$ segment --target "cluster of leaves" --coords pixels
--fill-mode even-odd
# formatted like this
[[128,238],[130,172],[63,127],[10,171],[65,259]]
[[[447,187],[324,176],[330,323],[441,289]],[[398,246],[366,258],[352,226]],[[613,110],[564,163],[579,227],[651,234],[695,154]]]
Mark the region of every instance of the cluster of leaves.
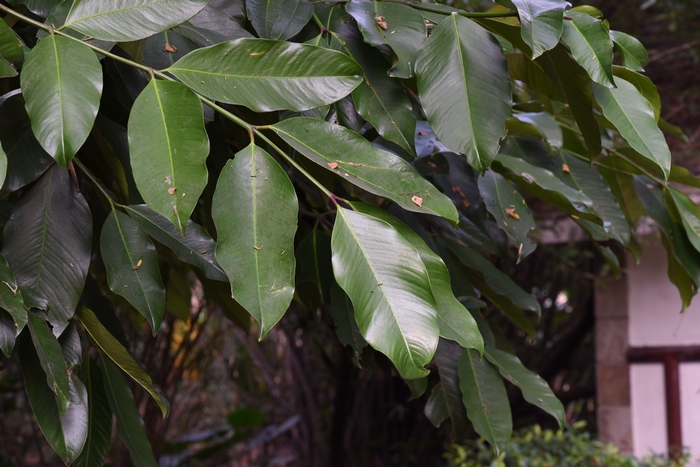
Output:
[[[479,310],[487,300],[530,334],[540,305],[490,261],[516,252],[520,260],[536,248],[530,236],[536,222],[527,202],[540,198],[587,231],[607,260],[619,268],[614,254],[602,242],[614,241],[639,255],[633,227],[646,213],[659,224],[669,255],[669,275],[688,305],[700,282],[700,214],[690,198],[667,182],[700,186],[687,171],[674,165],[660,127],[679,133],[660,117],[660,101],[654,85],[641,72],[648,55],[638,39],[611,29],[598,10],[555,0],[502,0],[490,11],[473,13],[436,3],[355,0],[313,3],[306,0],[10,0],[0,24],[0,124],[3,228],[0,270],[0,348],[7,357],[17,351],[29,400],[45,437],[65,462],[100,466],[109,443],[112,418],[136,465],[155,465],[136,407],[120,369],[150,393],[166,417],[169,405],[129,351],[117,316],[140,316],[155,335],[161,328],[165,311],[187,318],[187,309],[170,300],[195,282],[243,328],[253,316],[262,339],[285,313],[293,299],[334,315],[340,341],[351,349],[357,363],[366,344],[387,356],[417,396],[432,386],[425,413],[438,426],[449,418],[455,438],[473,428],[500,451],[511,437],[512,423],[504,379],[520,387],[526,400],[564,422],[564,409],[545,382],[502,348]],[[439,381],[427,378],[429,365],[437,369]]]
[[616,467],[684,467],[690,460],[688,453],[675,460],[659,455],[649,455],[640,460],[628,455],[622,454],[618,448],[610,443],[606,444],[593,440],[590,433],[585,430],[585,422],[579,422],[563,430],[544,430],[538,425],[521,430],[512,437],[503,453],[496,455],[483,439],[472,442],[465,446],[454,444],[445,455],[451,467],[576,467],[581,465]]

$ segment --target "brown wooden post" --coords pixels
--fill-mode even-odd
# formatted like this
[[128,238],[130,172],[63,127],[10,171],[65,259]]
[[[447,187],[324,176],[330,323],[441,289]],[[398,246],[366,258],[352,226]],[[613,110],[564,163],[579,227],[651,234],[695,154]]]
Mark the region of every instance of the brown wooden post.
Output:
[[667,437],[669,457],[675,460],[679,459],[682,452],[681,402],[680,397],[679,363],[678,356],[674,353],[666,353],[663,358],[666,400],[667,428]]

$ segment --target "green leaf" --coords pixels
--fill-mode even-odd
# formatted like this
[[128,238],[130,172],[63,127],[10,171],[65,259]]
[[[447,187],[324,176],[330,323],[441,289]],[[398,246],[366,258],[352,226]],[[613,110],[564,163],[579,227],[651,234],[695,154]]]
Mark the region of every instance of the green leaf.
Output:
[[102,373],[105,393],[110,407],[116,418],[117,433],[131,454],[131,459],[136,467],[158,467],[147,436],[145,426],[137,408],[131,391],[124,380],[117,367],[108,359],[102,355]]
[[492,171],[487,171],[478,182],[479,190],[487,210],[492,214],[499,228],[503,230],[518,248],[518,262],[535,250],[537,244],[530,240],[527,234],[535,227],[534,219],[522,195],[502,176]]
[[426,416],[435,427],[440,427],[441,424],[450,417],[450,415],[447,404],[445,390],[442,382],[438,382],[433,388],[424,408],[424,413]]
[[427,118],[439,139],[454,152],[465,155],[470,165],[482,172],[488,167],[497,154],[500,141],[506,133],[504,121],[510,116],[511,87],[505,61],[500,45],[487,31],[467,18],[457,15],[450,15],[434,28],[417,57],[416,68],[417,86]]
[[144,370],[133,358],[128,351],[100,322],[93,312],[87,308],[81,306],[77,313],[79,319],[92,339],[102,352],[137,383],[145,389],[151,396],[161,410],[164,419],[168,416],[170,409],[168,402],[161,393],[158,387],[154,385],[150,376]]
[[11,315],[1,308],[0,309],[0,350],[9,360],[15,345],[16,338],[19,334],[16,330],[16,325]]
[[513,4],[517,8],[522,30],[521,34],[524,41],[529,45],[532,50],[532,57],[533,59],[539,56],[544,52],[556,46],[562,34],[564,10],[569,5],[569,1],[555,0],[513,0]]
[[216,0],[210,0],[206,7],[202,10],[187,23],[181,24],[179,28],[181,33],[203,46],[207,46],[229,40],[253,36],[243,26],[246,20],[246,15],[242,1]]
[[209,153],[209,142],[204,126],[202,104],[190,89],[180,83],[153,79],[136,99],[130,115],[128,126],[129,145],[133,174],[140,193],[150,208],[170,220],[183,235],[189,218],[208,180],[207,169],[205,161]]
[[623,66],[633,71],[644,71],[643,66],[647,64],[649,59],[648,54],[645,48],[639,40],[632,36],[623,32],[610,30],[609,34],[620,54]]
[[80,377],[86,388],[89,402],[88,425],[88,432],[86,441],[82,451],[74,463],[74,467],[100,467],[104,465],[105,458],[111,441],[111,436],[113,415],[105,393],[103,379],[99,367],[92,357],[88,357],[80,373]]
[[364,81],[353,91],[352,96],[358,113],[374,127],[382,137],[397,144],[411,154],[415,154],[414,141],[416,122],[410,100],[404,91],[400,80],[387,77],[386,63],[380,51],[365,44],[355,24],[336,7],[327,27],[335,34],[331,38],[331,45],[354,59],[364,70]]
[[102,228],[100,243],[101,255],[106,267],[108,285],[113,292],[123,297],[131,304],[147,319],[154,336],[159,331],[165,309],[165,291],[161,278],[157,253],[155,247],[146,233],[137,222],[125,214],[117,211],[112,211],[106,220]]
[[245,4],[248,17],[253,27],[260,37],[265,39],[286,40],[298,34],[311,18],[313,14],[313,5],[307,0],[246,0]]
[[698,252],[700,252],[700,208],[686,195],[680,191],[670,186],[666,186],[664,193],[668,200],[672,202],[679,214],[689,240]]
[[591,81],[586,71],[572,59],[562,45],[558,45],[553,49],[546,52],[537,59],[538,63],[556,85],[556,90],[552,92],[545,89],[534,89],[552,98],[561,101],[559,94],[563,93],[570,108],[585,142],[591,157],[597,157],[601,151],[601,140],[599,127],[594,117],[593,108],[593,93],[591,87]]
[[563,42],[568,46],[576,62],[584,68],[594,82],[602,86],[610,88],[615,87],[612,71],[613,45],[610,35],[602,22],[584,13],[570,11],[566,14],[573,19],[564,22],[562,37]]
[[390,47],[395,56],[392,61],[392,67],[389,71],[389,76],[407,79],[413,77],[416,57],[427,35],[426,25],[421,13],[408,6],[386,2],[370,0],[350,0],[345,7],[345,11],[355,19],[366,43],[376,47],[386,45]]
[[631,147],[645,157],[656,163],[663,170],[664,178],[668,179],[671,163],[671,154],[661,130],[657,126],[652,106],[646,98],[631,84],[625,80],[618,78],[617,82],[617,88],[612,89],[594,84],[593,90],[596,98],[602,109],[604,116],[615,126]]
[[623,67],[613,66],[613,72],[615,76],[623,79],[634,85],[637,89],[649,102],[653,108],[656,121],[660,124],[661,99],[658,90],[651,80],[647,77]]
[[175,26],[187,20],[196,14],[206,6],[208,0],[76,0],[73,4],[65,23],[60,29],[67,28],[74,29],[97,39],[109,41],[124,42],[142,39]]
[[215,256],[231,282],[232,295],[259,323],[261,340],[283,316],[290,304],[294,294],[294,274],[296,262],[294,256],[294,238],[297,226],[298,202],[293,186],[283,168],[263,149],[252,144],[237,154],[234,160],[227,163],[220,175],[212,203],[212,215],[218,234]]
[[487,358],[499,371],[504,378],[521,389],[525,400],[534,405],[540,408],[554,417],[559,424],[560,428],[564,426],[566,414],[563,405],[554,395],[552,390],[544,379],[535,373],[527,369],[516,356],[507,352],[493,348],[486,348],[485,353]]
[[567,102],[567,96],[562,86],[547,74],[540,63],[532,61],[521,53],[515,53],[506,55],[508,70],[513,79],[524,82],[534,91],[561,102]]
[[[433,391],[439,391],[435,398],[444,398],[445,408],[447,415],[451,422],[452,430],[452,437],[455,441],[463,438],[467,435],[469,428],[469,424],[465,407],[462,398],[458,373],[459,363],[461,355],[465,352],[457,343],[442,339],[441,338],[435,356],[435,360],[438,371],[440,375],[440,381],[441,389],[434,389]],[[438,412],[433,414],[434,419],[439,420],[444,415]],[[438,399],[435,404],[442,402]],[[440,390],[443,394],[439,394]],[[436,409],[440,409],[439,405]]]
[[420,176],[411,166],[398,156],[378,148],[356,133],[337,125],[310,118],[292,118],[273,125],[272,129],[292,147],[317,164],[337,174],[347,181],[371,193],[391,199],[404,209],[411,211],[441,216],[456,223],[458,219],[457,211],[451,201],[431,184]]
[[337,282],[346,292],[352,301],[357,323],[365,339],[372,347],[386,355],[393,362],[404,379],[420,378],[428,374],[424,366],[430,362],[437,346],[439,331],[435,301],[431,292],[429,276],[417,250],[388,223],[363,213],[339,209],[336,218],[331,241],[333,269]]
[[37,44],[27,56],[20,78],[27,112],[31,120],[32,129],[37,139],[44,149],[63,167],[67,168],[71,160],[87,138],[96,118],[102,91],[102,70],[96,55],[87,47],[67,38],[51,34]]
[[22,193],[3,232],[3,254],[14,274],[27,308],[35,307],[47,310],[49,321],[56,336],[60,335],[73,315],[84,285],[89,263],[92,243],[92,220],[88,205],[75,186],[69,175],[57,165],[53,165],[34,185]]
[[18,75],[18,73],[12,65],[6,60],[0,57],[0,78],[10,78],[14,77]]
[[14,336],[18,336],[28,321],[28,313],[24,305],[24,302],[18,286],[13,274],[7,262],[4,257],[0,256],[0,289],[0,308],[6,311],[10,316],[13,322]]
[[55,395],[46,383],[46,376],[40,365],[40,361],[29,337],[25,335],[19,342],[19,358],[28,399],[40,428],[50,445],[63,460],[67,464],[72,463],[78,456],[83,448],[88,432],[88,406],[87,391],[75,374],[69,378],[69,394],[70,402],[66,412],[62,415],[56,400]]
[[179,59],[188,53],[199,48],[198,44],[181,34],[182,30],[180,27],[175,30],[167,30],[144,39],[142,47],[143,63],[155,69],[163,69],[173,65]]
[[214,254],[216,243],[203,227],[189,220],[186,226],[185,235],[181,235],[169,220],[153,211],[146,205],[133,205],[124,207],[128,214],[154,239],[174,252],[180,260],[198,267],[202,270],[205,276],[211,279],[221,281],[228,281],[227,277],[216,261]]
[[478,330],[478,326],[469,312],[455,297],[451,287],[450,276],[446,266],[442,259],[430,249],[419,235],[397,219],[385,211],[374,206],[362,203],[352,203],[353,207],[361,212],[372,216],[390,224],[396,231],[416,249],[426,269],[430,282],[431,291],[436,302],[440,336],[458,342],[463,348],[476,348],[479,352],[483,352],[483,340]]
[[335,282],[330,289],[331,301],[331,311],[336,327],[336,335],[343,346],[350,346],[353,352],[353,360],[356,365],[360,367],[360,358],[362,351],[367,344],[362,335],[355,318],[352,303],[346,293]]
[[45,321],[35,312],[28,312],[28,327],[30,331],[31,338],[42,368],[45,374],[47,386],[53,391],[57,398],[61,414],[65,415],[67,409],[70,403],[70,392],[67,368],[67,364],[58,341],[49,328]]
[[670,135],[675,137],[679,140],[685,143],[689,142],[688,138],[680,127],[674,125],[662,118],[659,118],[658,121],[659,128]]
[[472,350],[465,350],[462,354],[459,361],[459,381],[465,407],[476,432],[483,437],[500,453],[505,447],[510,438],[512,431],[512,419],[510,405],[503,381],[497,369],[485,359],[480,359],[478,353]]
[[[561,158],[567,169],[563,175],[563,179],[580,192],[588,196],[593,202],[591,207],[593,211],[603,222],[602,229],[605,235],[609,236],[626,246],[629,242],[631,233],[629,224],[608,184],[599,171],[588,164],[576,158],[566,151],[561,151]],[[592,228],[601,228],[593,223]]]
[[350,93],[361,81],[361,69],[353,60],[338,52],[309,45],[262,39],[240,39],[191,52],[166,70],[199,93],[221,102],[242,105],[259,112],[285,109],[303,111],[335,102]]
[[632,225],[636,225],[640,217],[646,214],[646,210],[637,196],[634,186],[633,176],[628,173],[633,173],[634,167],[619,156],[611,155],[602,160],[598,168],[599,173],[603,175],[614,196],[619,202],[622,209],[626,217]]

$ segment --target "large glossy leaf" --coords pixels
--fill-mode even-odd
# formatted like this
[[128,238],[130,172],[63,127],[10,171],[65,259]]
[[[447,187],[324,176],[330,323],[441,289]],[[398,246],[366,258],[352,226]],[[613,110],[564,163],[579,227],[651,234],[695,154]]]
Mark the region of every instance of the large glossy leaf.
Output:
[[649,58],[646,50],[642,43],[639,40],[632,36],[623,32],[610,30],[609,33],[611,38],[620,54],[623,66],[634,71],[644,71],[643,66],[647,64]]
[[[607,235],[615,239],[623,245],[628,245],[631,234],[629,224],[608,184],[599,171],[588,164],[574,157],[566,151],[561,151],[562,163],[566,165],[566,170],[564,170],[563,179],[580,192],[588,196],[593,202],[591,208],[603,222],[602,230]],[[588,224],[592,227],[597,229],[602,227]]]
[[498,454],[502,451],[510,438],[512,431],[512,419],[510,405],[503,381],[497,369],[486,359],[480,359],[479,354],[472,350],[465,350],[462,354],[459,361],[459,381],[467,414],[473,425],[476,432],[492,444]]
[[128,214],[155,240],[171,249],[178,257],[182,261],[199,267],[207,278],[222,281],[228,281],[227,277],[216,261],[214,254],[216,243],[203,227],[189,220],[186,226],[185,235],[181,235],[169,220],[153,211],[146,205],[134,205],[125,207]]
[[105,393],[110,407],[116,418],[117,433],[131,454],[131,459],[137,467],[157,467],[158,463],[155,459],[146,431],[144,423],[134,401],[134,397],[115,364],[102,356],[102,374]]
[[44,18],[46,18],[51,12],[54,9],[63,1],[61,0],[9,0],[7,3],[11,5],[24,5],[31,11]]
[[103,466],[111,438],[113,415],[105,393],[103,379],[99,368],[93,357],[88,357],[86,363],[82,368],[80,375],[81,380],[86,388],[89,402],[88,423],[88,434],[82,451],[73,465],[77,467],[99,467]]
[[352,203],[353,207],[359,211],[377,218],[389,224],[406,240],[416,249],[425,266],[430,282],[431,290],[436,303],[440,336],[457,342],[463,347],[476,349],[483,353],[483,340],[478,330],[478,326],[469,312],[455,297],[451,287],[450,275],[442,259],[430,249],[419,235],[386,211],[364,203]]
[[569,1],[555,0],[513,0],[513,3],[517,8],[522,30],[522,39],[531,47],[533,59],[539,56],[544,52],[556,46],[562,34],[564,10],[569,5]]
[[561,100],[559,94],[563,93],[584,139],[590,156],[597,157],[601,150],[601,140],[599,127],[594,117],[593,110],[593,93],[591,87],[591,81],[586,71],[570,57],[563,45],[559,45],[544,53],[537,59],[537,63],[541,66],[556,86],[555,92],[549,92],[546,88],[534,89],[554,99]]
[[92,218],[86,202],[75,186],[69,175],[56,164],[32,186],[21,195],[3,232],[3,254],[15,276],[23,297],[25,306],[46,309],[55,335],[60,335],[73,315],[84,285],[90,258],[92,230]]
[[0,256],[0,289],[0,308],[8,312],[12,319],[14,331],[14,335],[18,336],[26,324],[28,319],[28,315],[23,299],[16,281],[12,272],[7,262],[4,257]]
[[76,375],[72,375],[69,379],[69,393],[70,403],[66,412],[62,415],[56,400],[55,394],[46,383],[46,376],[41,366],[40,361],[29,337],[25,335],[19,342],[19,358],[28,399],[40,428],[51,446],[67,465],[72,463],[78,456],[84,446],[88,431],[88,406],[87,391]]
[[204,126],[202,104],[194,93],[187,86],[171,81],[152,80],[136,100],[131,112],[128,125],[129,145],[133,174],[140,193],[148,205],[155,211],[168,219],[184,234],[188,220],[208,180],[205,161],[209,153],[209,142]]
[[663,134],[657,125],[652,106],[646,98],[631,84],[625,80],[618,78],[616,82],[618,87],[613,89],[594,84],[593,90],[597,101],[600,105],[605,116],[615,126],[631,147],[645,157],[656,163],[662,170],[665,178],[668,179],[671,163],[671,154]]
[[86,140],[95,121],[102,91],[102,71],[98,59],[91,50],[73,40],[51,34],[37,44],[27,56],[20,79],[27,111],[30,118],[33,132],[41,145],[59,164],[66,168],[73,157]]
[[37,141],[31,129],[31,123],[27,115],[21,90],[18,89],[0,97],[0,141],[8,160],[7,174],[2,188],[2,192],[12,192],[36,180],[54,161],[43,149]]
[[95,343],[107,357],[113,361],[116,365],[149,393],[161,410],[164,419],[169,413],[170,408],[168,402],[161,393],[158,387],[154,385],[149,375],[133,358],[128,351],[101,323],[92,311],[82,306],[78,311],[77,315],[86,330]]
[[298,34],[301,30],[311,18],[313,14],[313,5],[307,0],[246,0],[246,9],[249,20],[260,37],[268,39],[272,39],[287,40]]
[[416,75],[418,89],[427,118],[439,139],[454,152],[465,155],[469,163],[482,173],[490,164],[498,152],[499,142],[506,134],[504,121],[510,116],[511,87],[504,57],[499,43],[484,29],[470,20],[458,15],[450,15],[434,28],[429,39],[425,43],[416,60]]
[[0,23],[0,57],[10,63],[16,64],[21,63],[24,59],[24,50],[20,41],[10,27],[4,21]]
[[455,441],[465,437],[469,429],[469,423],[460,388],[459,373],[459,363],[461,355],[465,351],[456,343],[441,338],[435,356],[435,361],[440,377],[443,395],[438,394],[434,397],[444,397],[445,404],[448,416],[451,422],[452,432],[452,436]]
[[245,106],[257,112],[288,109],[302,111],[332,103],[349,94],[362,80],[360,67],[353,60],[338,52],[309,45],[262,39],[241,39],[190,52],[167,70],[197,92],[218,101]]
[[67,369],[67,364],[58,341],[49,328],[45,321],[35,312],[28,312],[28,326],[33,344],[41,366],[46,376],[46,384],[53,391],[56,396],[62,416],[64,415],[70,403],[70,396],[69,381]]
[[456,223],[458,219],[457,211],[451,201],[417,173],[411,166],[398,156],[377,148],[358,134],[337,125],[310,118],[293,118],[275,124],[272,128],[291,146],[302,154],[321,166],[341,176],[349,182],[372,193],[391,199],[403,208],[411,211],[441,216]]
[[146,318],[154,335],[159,331],[165,308],[165,291],[161,278],[157,253],[155,247],[146,233],[134,219],[118,211],[112,211],[106,220],[102,228],[100,243],[101,255],[106,267],[108,284],[113,292],[123,297],[130,303]]
[[664,193],[666,197],[675,207],[679,215],[689,239],[691,243],[699,253],[700,251],[700,209],[689,197],[679,190],[670,186],[666,188]]
[[615,86],[612,72],[613,44],[609,34],[602,22],[585,13],[571,11],[567,13],[571,20],[565,21],[562,39],[569,48],[574,58],[588,73],[592,80],[602,86],[611,87]]
[[429,372],[423,367],[430,362],[437,346],[439,331],[435,301],[431,292],[429,276],[417,250],[388,223],[363,213],[339,209],[336,218],[331,241],[333,269],[337,282],[346,292],[352,301],[357,323],[365,339],[372,347],[388,356],[393,362],[404,379],[422,378]]
[[417,55],[427,35],[425,22],[420,12],[408,6],[387,2],[368,0],[351,0],[346,5],[345,9],[357,22],[359,28],[367,43],[376,47],[385,45],[389,46],[395,55],[389,75],[393,77],[404,78],[412,78]]
[[261,339],[283,316],[290,304],[294,294],[294,274],[296,262],[294,256],[294,236],[297,228],[298,202],[293,186],[283,168],[267,153],[261,148],[251,144],[224,167],[219,178],[213,200],[212,215],[218,234],[215,254],[218,262],[231,281],[232,295],[259,323]]
[[487,171],[477,184],[487,210],[493,215],[499,227],[507,234],[518,250],[518,262],[535,250],[536,244],[530,240],[527,234],[535,227],[534,219],[522,195],[502,176],[492,171]]
[[208,0],[76,0],[73,4],[65,23],[61,28],[69,28],[77,30],[87,35],[101,40],[123,42],[141,39],[165,30],[182,23],[196,14],[206,6]]
[[503,377],[521,389],[525,400],[547,412],[555,418],[562,428],[565,422],[565,411],[561,402],[554,396],[553,391],[549,386],[545,380],[535,373],[527,369],[516,356],[507,352],[493,348],[486,348],[485,353],[487,358],[499,371]]
[[380,51],[366,45],[357,27],[341,10],[336,8],[329,22],[328,28],[334,33],[331,39],[331,45],[354,59],[364,70],[364,81],[353,91],[352,95],[358,113],[373,126],[384,138],[397,144],[410,153],[414,154],[414,138],[416,123],[410,100],[404,91],[401,81],[387,77],[386,63]]
[[634,186],[633,177],[634,170],[633,166],[623,159],[616,155],[612,155],[602,160],[598,170],[601,175],[603,175],[615,198],[619,203],[626,217],[632,225],[636,225],[640,217],[646,214],[646,210],[637,196]]
[[653,108],[656,121],[661,125],[660,119],[661,105],[661,99],[656,86],[647,76],[641,74],[623,67],[617,66],[613,66],[613,72],[615,76],[621,78],[635,86],[640,93],[647,99]]

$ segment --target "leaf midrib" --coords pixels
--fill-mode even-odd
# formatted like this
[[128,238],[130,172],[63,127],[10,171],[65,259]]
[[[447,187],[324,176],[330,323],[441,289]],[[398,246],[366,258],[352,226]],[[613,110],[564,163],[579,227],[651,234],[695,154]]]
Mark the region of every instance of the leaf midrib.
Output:
[[[158,81],[153,80],[154,86],[154,90],[162,121],[167,147],[168,160],[170,164],[171,186],[173,188],[177,188],[175,176],[175,171],[173,157],[173,151],[170,138],[168,124],[159,89],[158,88]],[[179,210],[177,210],[177,196],[173,195],[171,205],[174,209],[175,218],[177,221],[177,225],[180,232],[184,232],[181,220]]]
[[[95,14],[76,19],[68,23],[64,24],[63,28],[66,28],[72,25],[79,24],[82,22],[86,22],[108,15],[118,15],[123,14],[127,12],[141,8],[147,9],[159,4],[163,3],[167,3],[171,0],[157,0],[148,3],[137,5],[132,6],[114,10],[110,10],[105,12]],[[73,13],[72,8],[69,14]]]

